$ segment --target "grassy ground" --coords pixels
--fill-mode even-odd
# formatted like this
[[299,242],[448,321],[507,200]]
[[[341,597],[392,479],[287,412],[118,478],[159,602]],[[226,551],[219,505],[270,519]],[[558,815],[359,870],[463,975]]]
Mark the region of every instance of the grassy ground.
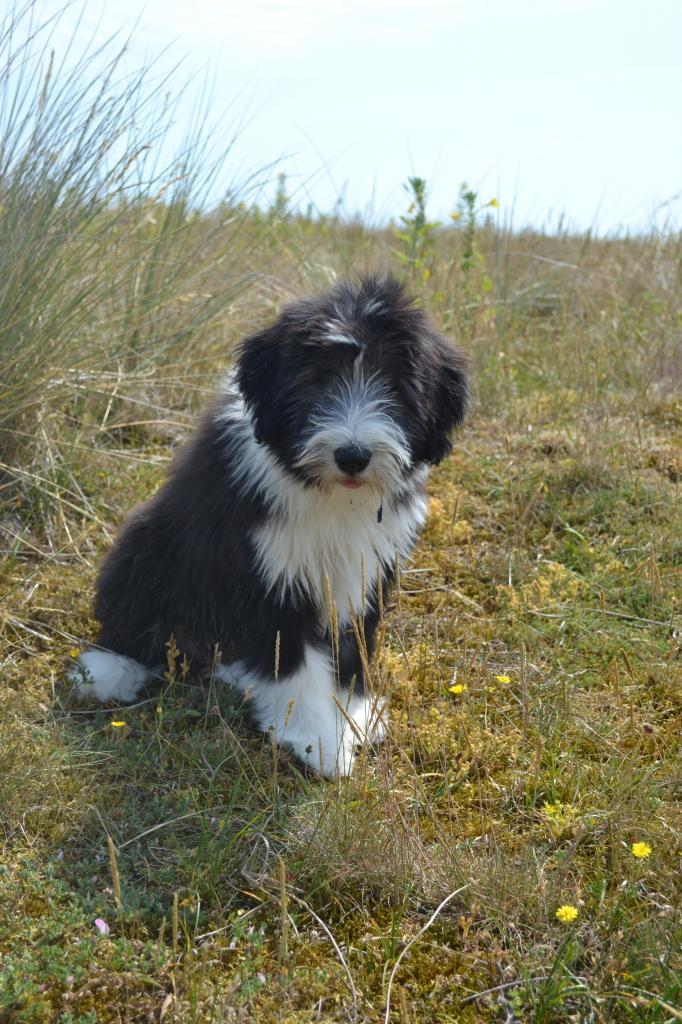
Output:
[[[60,384],[1,416],[13,457],[4,459],[0,706],[0,1018],[3,1022],[262,1021],[539,1022],[682,1021],[680,941],[682,658],[680,478],[682,474],[680,242],[676,237],[608,241],[505,233],[464,201],[462,224],[437,232],[408,215],[402,236],[351,224],[240,212],[240,229],[255,275],[225,307],[195,306],[202,288],[214,295],[228,238],[201,217],[192,224],[194,245],[212,239],[191,296],[167,294],[172,344],[140,348],[140,326],[125,316],[139,299],[120,295],[120,315],[111,318],[110,294],[91,328],[98,349],[85,370],[68,376],[70,354],[52,353],[42,377]],[[129,708],[81,708],[62,677],[69,651],[96,631],[88,613],[95,566],[127,508],[154,489],[194,413],[217,383],[236,339],[287,297],[324,285],[334,274],[393,268],[422,296],[442,326],[471,351],[476,404],[449,461],[433,474],[429,524],[385,619],[373,685],[390,696],[390,740],[345,782],[303,778],[295,761],[250,729],[237,696],[170,670],[167,689]],[[181,267],[187,255],[165,235],[162,265]],[[124,224],[117,258],[133,260]],[[556,918],[560,906],[576,908],[574,921]],[[150,232],[165,210],[151,208]]]

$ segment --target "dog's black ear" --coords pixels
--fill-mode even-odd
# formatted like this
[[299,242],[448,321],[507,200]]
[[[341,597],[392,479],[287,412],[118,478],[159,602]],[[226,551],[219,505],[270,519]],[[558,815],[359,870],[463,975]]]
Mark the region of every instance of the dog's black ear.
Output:
[[429,329],[426,334],[431,357],[426,361],[430,379],[424,384],[427,397],[426,420],[426,432],[420,460],[436,465],[452,451],[452,432],[463,420],[469,404],[469,393],[466,371],[467,362],[464,354],[436,331]]
[[277,324],[251,336],[241,342],[238,352],[237,371],[237,381],[242,395],[253,417],[255,436],[259,443],[272,441],[277,431],[275,394],[282,358],[281,330]]

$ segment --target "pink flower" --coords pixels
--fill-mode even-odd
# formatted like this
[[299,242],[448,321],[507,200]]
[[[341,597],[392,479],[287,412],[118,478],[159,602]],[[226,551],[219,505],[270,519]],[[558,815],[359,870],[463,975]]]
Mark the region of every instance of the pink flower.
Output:
[[105,935],[109,934],[110,929],[107,923],[101,918],[97,918],[94,922],[95,926],[100,933],[100,934]]

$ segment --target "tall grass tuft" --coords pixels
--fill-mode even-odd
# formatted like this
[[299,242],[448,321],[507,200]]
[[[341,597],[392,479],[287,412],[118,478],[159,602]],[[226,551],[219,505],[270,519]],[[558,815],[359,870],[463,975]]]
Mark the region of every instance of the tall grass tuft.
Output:
[[176,143],[174,117],[187,83],[174,90],[178,74],[162,75],[152,63],[130,72],[130,44],[113,38],[103,46],[90,45],[77,54],[75,36],[62,56],[51,44],[61,16],[41,19],[34,0],[13,10],[0,25],[0,435],[0,488],[18,503],[31,499],[40,527],[49,526],[56,499],[70,501],[84,516],[92,513],[69,469],[75,449],[98,442],[90,427],[105,427],[117,418],[138,423],[163,414],[163,389],[183,377],[183,395],[188,392],[182,364],[190,348],[196,374],[198,353],[224,340],[223,314],[248,278],[248,255],[256,243],[242,199],[256,178],[228,186],[227,161],[235,135],[221,148],[215,144],[204,115],[198,115],[193,136]]

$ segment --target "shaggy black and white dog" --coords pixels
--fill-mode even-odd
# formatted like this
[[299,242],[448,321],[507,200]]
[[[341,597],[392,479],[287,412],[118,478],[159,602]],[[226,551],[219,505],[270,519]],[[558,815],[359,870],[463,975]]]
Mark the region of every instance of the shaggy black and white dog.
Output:
[[246,339],[216,401],[176,461],[165,485],[146,503],[132,512],[104,563],[96,587],[95,613],[102,625],[97,646],[82,652],[72,671],[82,696],[132,701],[149,677],[161,673],[170,634],[195,667],[210,669],[217,644],[221,654],[216,676],[248,693],[257,724],[326,776],[350,773],[358,740],[380,741],[384,729],[380,709],[366,693],[358,630],[371,656],[378,617],[378,585],[387,590],[398,559],[409,552],[425,519],[427,470],[450,452],[452,431],[466,412],[467,392],[463,355],[441,336],[393,279],[365,278],[358,284],[343,283],[320,297],[287,306],[273,325]]

